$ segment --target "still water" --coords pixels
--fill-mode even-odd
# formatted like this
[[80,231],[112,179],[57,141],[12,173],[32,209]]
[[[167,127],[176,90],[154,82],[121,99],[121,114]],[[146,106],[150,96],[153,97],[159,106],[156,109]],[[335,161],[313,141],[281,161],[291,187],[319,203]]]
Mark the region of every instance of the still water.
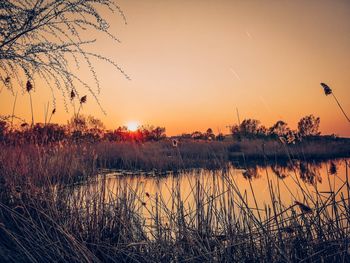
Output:
[[244,169],[234,164],[229,164],[225,169],[215,170],[196,169],[184,171],[178,174],[170,174],[160,177],[140,172],[136,173],[128,171],[105,171],[99,175],[98,180],[88,187],[84,187],[80,190],[91,192],[85,196],[91,196],[98,191],[104,191],[107,202],[117,198],[124,197],[135,202],[135,209],[146,217],[150,217],[161,209],[166,215],[175,214],[180,204],[186,211],[196,211],[201,206],[207,206],[210,202],[217,211],[226,210],[230,206],[234,205],[252,209],[256,213],[270,207],[273,202],[278,203],[280,209],[291,207],[297,201],[312,207],[314,202],[319,198],[328,198],[332,194],[339,200],[342,196],[348,198],[346,185],[350,159],[339,159],[319,162],[307,162],[295,161],[288,163],[263,166],[259,165],[251,166]]

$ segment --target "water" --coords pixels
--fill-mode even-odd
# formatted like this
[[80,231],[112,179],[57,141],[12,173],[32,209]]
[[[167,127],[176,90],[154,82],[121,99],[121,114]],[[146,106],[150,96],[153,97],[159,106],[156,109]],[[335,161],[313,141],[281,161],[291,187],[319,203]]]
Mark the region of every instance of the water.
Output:
[[196,169],[162,177],[156,177],[140,173],[134,175],[131,171],[105,172],[100,175],[97,183],[89,186],[91,192],[99,191],[102,186],[106,194],[106,201],[122,196],[134,197],[136,211],[140,212],[147,218],[152,218],[157,208],[168,214],[176,214],[179,205],[183,205],[185,211],[196,211],[201,206],[205,206],[212,203],[218,211],[234,205],[252,209],[256,213],[270,207],[273,202],[277,202],[281,210],[294,205],[296,200],[311,207],[313,206],[312,200],[316,200],[321,197],[326,199],[335,192],[338,201],[343,194],[346,198],[348,194],[343,186],[346,182],[346,167],[349,163],[349,159],[339,159],[319,162],[305,162],[295,161],[291,163],[277,164],[266,166],[253,166],[243,169],[231,164],[225,169],[211,171],[203,169]]

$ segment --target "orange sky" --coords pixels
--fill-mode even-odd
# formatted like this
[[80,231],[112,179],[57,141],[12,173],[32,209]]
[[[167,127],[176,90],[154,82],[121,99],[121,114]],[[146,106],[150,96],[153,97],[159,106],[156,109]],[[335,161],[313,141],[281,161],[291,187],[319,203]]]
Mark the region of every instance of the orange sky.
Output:
[[[120,17],[110,17],[112,29],[121,40],[119,44],[103,37],[90,49],[117,61],[132,79],[128,80],[107,63],[95,62],[102,89],[99,100],[108,115],[103,114],[94,100],[88,95],[88,102],[83,110],[83,114],[90,114],[102,119],[108,128],[114,128],[133,120],[146,124],[165,126],[169,135],[211,128],[215,131],[228,132],[226,126],[236,122],[235,107],[239,109],[241,118],[257,118],[268,127],[279,119],[284,119],[293,129],[301,117],[311,114],[321,117],[321,132],[334,133],[344,136],[350,136],[350,126],[332,98],[324,95],[319,83],[324,82],[330,85],[346,111],[350,115],[350,1],[301,0],[291,1],[239,1],[179,0],[175,1],[153,0],[124,0],[119,2],[127,17],[128,25],[124,25]],[[43,121],[44,106],[50,99],[49,90],[42,84],[33,94],[35,121]],[[28,94],[18,96],[16,114],[25,117],[30,123],[30,112]],[[4,89],[0,96],[0,114],[11,114],[14,97]],[[73,114],[64,111],[61,95],[57,92],[57,112],[52,121],[64,123]],[[90,81],[92,80],[85,70],[80,73]]]

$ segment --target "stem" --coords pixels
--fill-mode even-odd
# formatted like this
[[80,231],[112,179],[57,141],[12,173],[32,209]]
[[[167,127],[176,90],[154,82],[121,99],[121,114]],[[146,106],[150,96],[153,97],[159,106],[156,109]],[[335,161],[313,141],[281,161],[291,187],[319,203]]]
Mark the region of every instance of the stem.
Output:
[[47,124],[50,124],[52,116],[53,116],[53,113],[51,112],[49,119]]
[[82,106],[81,102],[79,105],[79,106],[76,116],[74,120],[74,127],[76,131],[77,129],[77,120],[79,117],[79,113]]
[[348,170],[348,164],[347,160],[345,160],[346,174],[346,182],[347,186],[348,202],[349,207],[350,205],[350,190],[349,192],[350,187],[349,183]]
[[50,123],[53,113],[52,115],[52,112],[50,116],[47,124],[51,124]]
[[44,108],[45,111],[46,109],[45,114],[45,127],[47,123],[48,110],[49,108],[49,101],[46,108],[47,109]]
[[29,91],[30,101],[31,110],[32,118],[32,126],[34,126],[34,117],[33,110],[32,99],[31,94]]
[[238,125],[242,124],[241,123],[240,120],[239,111],[238,113],[238,109],[236,106],[236,112],[238,121]]
[[17,98],[17,96],[18,92],[16,92],[15,98],[12,111],[12,114],[11,119],[12,117],[11,122],[11,130],[13,127],[13,121],[15,109]]
[[333,92],[332,93],[332,94],[338,105],[344,115],[348,121],[349,123],[350,121],[350,119],[349,118],[340,104]]
[[81,108],[81,103],[80,103],[76,116],[77,117],[79,117],[79,113]]
[[76,110],[74,101],[73,100],[73,105],[74,115],[76,118]]

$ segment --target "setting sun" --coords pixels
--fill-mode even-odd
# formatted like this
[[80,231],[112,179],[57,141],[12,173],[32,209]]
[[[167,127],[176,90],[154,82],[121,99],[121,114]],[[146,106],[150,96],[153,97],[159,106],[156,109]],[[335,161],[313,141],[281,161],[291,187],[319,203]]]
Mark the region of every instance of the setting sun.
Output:
[[128,127],[126,128],[130,131],[134,131],[133,132],[137,130],[139,127],[139,123],[135,121],[132,121],[128,122],[126,126]]

